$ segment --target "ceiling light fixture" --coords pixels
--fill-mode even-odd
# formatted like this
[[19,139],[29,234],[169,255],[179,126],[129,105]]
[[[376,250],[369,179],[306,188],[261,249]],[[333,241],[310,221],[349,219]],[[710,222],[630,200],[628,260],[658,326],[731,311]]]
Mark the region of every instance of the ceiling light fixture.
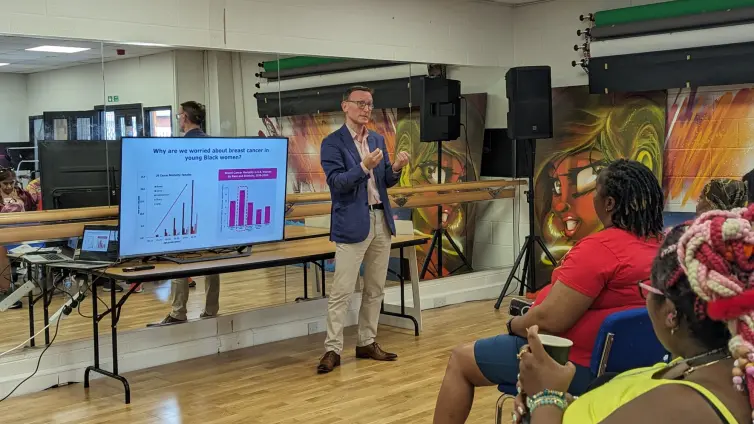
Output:
[[0,67],[5,66],[7,66],[11,64],[9,63],[0,63]]
[[60,46],[59,46],[44,45],[46,46],[42,46],[26,49],[26,51],[44,52],[55,53],[76,53],[91,50],[90,48]]

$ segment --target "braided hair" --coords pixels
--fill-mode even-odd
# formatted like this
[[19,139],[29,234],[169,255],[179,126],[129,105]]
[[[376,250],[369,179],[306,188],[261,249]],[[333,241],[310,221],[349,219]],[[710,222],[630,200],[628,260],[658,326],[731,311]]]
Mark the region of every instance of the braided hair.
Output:
[[705,200],[711,209],[728,210],[736,208],[745,207],[747,203],[747,187],[745,182],[725,178],[720,179],[711,179],[704,187],[701,194],[701,198]]
[[718,349],[727,346],[735,360],[732,381],[737,390],[748,393],[750,403],[754,408],[754,261],[751,256],[754,251],[754,204],[745,209],[741,208],[730,211],[711,211],[698,218],[691,225],[684,224],[671,230],[665,239],[659,254],[654,261],[651,274],[653,285],[662,291],[675,305],[679,320],[687,322],[691,335],[708,349]]
[[649,168],[639,162],[625,159],[619,159],[612,162],[600,172],[602,190],[600,194],[604,197],[612,197],[615,201],[615,207],[611,217],[613,226],[630,232],[640,237],[658,237],[662,235],[663,223],[664,195],[656,177]]

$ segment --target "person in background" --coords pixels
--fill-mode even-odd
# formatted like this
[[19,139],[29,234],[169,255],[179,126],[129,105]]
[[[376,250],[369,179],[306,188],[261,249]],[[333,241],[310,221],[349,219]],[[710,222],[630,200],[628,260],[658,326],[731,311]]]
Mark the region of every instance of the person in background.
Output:
[[736,208],[741,208],[747,206],[747,186],[745,182],[731,179],[712,179],[703,187],[701,195],[696,206],[696,214],[698,216],[705,212],[712,210],[730,210]]
[[749,204],[754,203],[754,170],[751,170],[746,174],[742,177],[742,181],[746,184],[747,188],[747,199]]
[[29,193],[36,204],[37,205],[36,210],[43,210],[42,203],[42,198],[41,185],[40,178],[36,178],[27,183],[26,191]]
[[652,265],[651,281],[639,281],[637,289],[646,300],[646,306],[656,337],[675,359],[669,363],[626,371],[575,400],[565,393],[574,374],[573,364],[562,366],[547,355],[538,339],[536,326],[528,329],[528,345],[521,350],[519,387],[521,394],[517,396],[512,422],[519,423],[525,415],[531,424],[602,424],[706,423],[729,424],[754,422],[754,288],[750,285],[754,277],[751,257],[754,252],[754,241],[749,233],[754,221],[754,206],[730,211],[713,211],[698,218],[689,225],[681,224],[669,232]]
[[[195,138],[208,137],[203,128],[206,118],[206,111],[204,106],[194,101],[189,101],[181,104],[177,116],[179,127],[184,137]],[[188,278],[180,278],[171,280],[171,291],[173,295],[172,310],[168,316],[159,323],[147,325],[156,326],[183,323],[187,321],[187,305],[189,294],[190,282]],[[207,275],[205,279],[205,307],[199,318],[210,318],[216,316],[219,310],[220,275]]]
[[[15,213],[36,210],[36,204],[32,196],[20,186],[14,170],[10,168],[0,168],[0,213]],[[12,275],[10,263],[7,250],[4,246],[0,246],[0,298],[4,296],[11,289]],[[18,301],[10,308],[17,309],[22,307],[22,303]]]
[[328,302],[327,334],[324,347],[325,352],[316,369],[319,374],[329,373],[340,365],[343,346],[343,331],[350,298],[354,291],[362,263],[364,267],[362,295],[358,321],[358,338],[355,353],[357,358],[390,361],[397,360],[397,355],[383,350],[375,341],[387,274],[391,245],[391,235],[396,234],[387,189],[398,183],[403,167],[409,163],[409,154],[403,151],[396,154],[395,162],[391,164],[386,148],[384,137],[367,128],[374,106],[372,88],[354,85],[344,93],[341,105],[346,121],[342,127],[329,135],[322,141],[320,158],[330,191],[332,202],[330,239],[336,243],[334,282]]
[[438,397],[434,418],[434,424],[464,423],[472,406],[475,387],[505,384],[512,386],[516,384],[519,367],[518,353],[526,343],[527,328],[537,325],[544,332],[566,338],[573,342],[569,358],[575,365],[575,376],[570,383],[570,392],[575,395],[583,393],[595,377],[590,370],[591,353],[602,322],[609,315],[615,312],[643,306],[644,300],[636,289],[636,281],[649,279],[652,261],[656,254],[662,238],[664,197],[657,179],[650,169],[636,161],[619,159],[604,167],[596,177],[593,201],[595,212],[605,228],[578,241],[552,273],[552,283],[541,290],[533,306],[525,315],[513,318],[507,322],[507,333],[459,346],[453,350]]

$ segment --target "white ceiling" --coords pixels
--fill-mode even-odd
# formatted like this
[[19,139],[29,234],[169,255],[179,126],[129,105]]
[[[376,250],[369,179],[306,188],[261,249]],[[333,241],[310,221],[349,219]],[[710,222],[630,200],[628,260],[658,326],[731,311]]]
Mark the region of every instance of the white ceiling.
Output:
[[[158,53],[170,49],[152,47],[125,45],[101,44],[97,42],[31,38],[0,36],[0,63],[11,63],[6,66],[0,66],[0,73],[34,73],[88,64],[100,63],[104,58],[105,62],[142,56]],[[90,50],[74,53],[55,53],[28,51],[24,50],[44,45],[90,48]],[[125,55],[119,56],[116,49],[125,49]]]

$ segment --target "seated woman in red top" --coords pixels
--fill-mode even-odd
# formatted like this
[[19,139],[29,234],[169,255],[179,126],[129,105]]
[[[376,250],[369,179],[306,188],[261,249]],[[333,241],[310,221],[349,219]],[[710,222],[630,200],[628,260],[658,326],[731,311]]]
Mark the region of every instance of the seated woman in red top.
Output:
[[533,307],[523,316],[511,319],[507,324],[508,333],[457,347],[452,353],[438,398],[433,423],[464,423],[473,403],[474,387],[507,384],[514,386],[517,380],[519,351],[526,343],[526,328],[538,325],[541,332],[557,335],[574,341],[569,358],[578,369],[568,393],[579,394],[584,392],[593,379],[589,368],[592,348],[603,320],[613,312],[644,306],[645,302],[636,289],[636,282],[649,278],[652,261],[657,253],[662,237],[664,198],[657,179],[648,168],[638,162],[621,159],[611,163],[599,173],[595,186],[594,207],[604,229],[577,242],[552,273],[552,283],[540,292]]

